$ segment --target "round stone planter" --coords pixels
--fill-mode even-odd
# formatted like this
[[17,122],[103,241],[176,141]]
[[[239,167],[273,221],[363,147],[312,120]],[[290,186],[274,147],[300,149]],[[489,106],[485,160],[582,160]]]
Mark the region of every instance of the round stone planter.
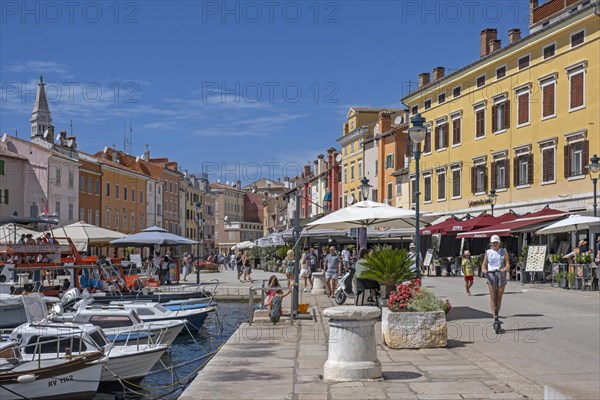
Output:
[[326,293],[325,277],[323,272],[315,272],[312,274],[313,282],[313,287],[311,293],[311,294],[316,295],[322,295]]
[[445,347],[447,344],[447,327],[445,314],[443,311],[425,312],[393,312],[386,307],[382,309],[382,319],[381,326],[384,343],[389,347],[395,349],[409,349],[430,348]]

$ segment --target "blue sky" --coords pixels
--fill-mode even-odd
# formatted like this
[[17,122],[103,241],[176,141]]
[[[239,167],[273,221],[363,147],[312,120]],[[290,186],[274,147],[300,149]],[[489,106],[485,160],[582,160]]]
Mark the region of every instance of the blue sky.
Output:
[[275,179],[283,173],[294,175],[299,167],[336,144],[347,112],[350,106],[399,107],[409,81],[416,82],[419,72],[430,72],[436,66],[445,66],[447,73],[479,58],[479,31],[485,28],[497,28],[503,47],[508,43],[507,31],[514,27],[528,33],[528,0],[503,1],[261,1],[239,2],[205,1],[41,2],[1,1],[0,54],[0,131],[28,138],[36,85],[40,74],[44,74],[55,129],[70,129],[70,120],[81,150],[93,153],[113,144],[122,150],[124,125],[133,127],[133,154],[142,154],[147,143],[153,156],[165,156],[178,161],[183,168],[196,173],[204,169],[211,173],[211,179],[251,181],[260,175]]

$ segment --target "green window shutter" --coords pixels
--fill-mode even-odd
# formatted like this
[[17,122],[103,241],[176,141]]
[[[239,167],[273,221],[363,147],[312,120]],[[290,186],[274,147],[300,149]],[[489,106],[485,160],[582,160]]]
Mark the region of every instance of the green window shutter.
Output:
[[4,160],[0,160],[0,176],[4,175],[5,173],[5,162]]

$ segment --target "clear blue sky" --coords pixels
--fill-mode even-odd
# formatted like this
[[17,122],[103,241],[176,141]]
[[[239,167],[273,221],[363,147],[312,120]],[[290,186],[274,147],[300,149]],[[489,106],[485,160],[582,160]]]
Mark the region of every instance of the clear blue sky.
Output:
[[260,174],[272,178],[284,172],[294,175],[298,167],[336,144],[349,106],[400,107],[408,80],[415,82],[419,72],[430,72],[434,66],[445,66],[447,73],[479,58],[479,31],[484,28],[497,28],[503,47],[508,43],[507,33],[510,28],[520,28],[524,36],[528,31],[528,0],[509,1],[323,1],[267,1],[247,2],[197,1],[65,2],[1,1],[0,55],[1,93],[0,131],[29,138],[31,113],[39,74],[44,73],[55,129],[69,129],[71,120],[81,150],[93,153],[113,144],[122,150],[124,125],[133,127],[133,154],[143,154],[145,143],[150,145],[151,156],[165,156],[178,161],[183,168],[196,173],[204,168],[213,173],[211,179],[251,181]]

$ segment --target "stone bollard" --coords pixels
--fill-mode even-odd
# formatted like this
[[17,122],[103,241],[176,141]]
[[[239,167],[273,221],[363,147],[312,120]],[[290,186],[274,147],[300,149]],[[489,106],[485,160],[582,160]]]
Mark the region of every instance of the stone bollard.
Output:
[[326,293],[325,286],[325,282],[324,278],[325,274],[322,272],[314,272],[313,274],[312,272],[313,283],[313,287],[311,293],[311,294],[316,295],[322,295]]
[[324,367],[324,381],[358,381],[382,379],[382,373],[381,364],[377,357],[377,353],[374,324],[382,311],[376,307],[364,307],[343,306],[324,309],[323,315],[329,318],[329,327],[328,358]]

